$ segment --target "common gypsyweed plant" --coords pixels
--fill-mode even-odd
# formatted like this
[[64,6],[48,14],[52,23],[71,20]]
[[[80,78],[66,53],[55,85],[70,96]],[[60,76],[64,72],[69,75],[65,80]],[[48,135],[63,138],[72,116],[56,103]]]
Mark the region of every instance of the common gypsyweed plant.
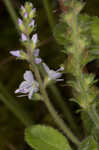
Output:
[[[54,120],[58,126],[69,139],[76,145],[79,150],[98,150],[99,141],[94,137],[93,133],[90,133],[90,136],[86,137],[84,141],[79,141],[77,137],[70,130],[55,110],[49,99],[46,89],[48,85],[52,85],[56,82],[63,81],[62,77],[62,73],[70,73],[72,76],[70,80],[65,83],[73,88],[73,92],[74,98],[70,99],[77,103],[81,107],[81,111],[85,112],[89,115],[92,120],[95,127],[96,132],[99,131],[99,117],[96,108],[98,99],[99,91],[95,84],[97,81],[94,74],[89,74],[85,69],[86,64],[98,58],[99,53],[97,48],[98,46],[98,40],[96,36],[97,32],[95,26],[99,19],[96,17],[91,17],[86,14],[79,14],[83,8],[85,4],[79,1],[75,0],[71,0],[67,1],[64,1],[64,4],[69,10],[61,14],[61,23],[56,26],[53,32],[57,42],[64,46],[64,52],[68,57],[62,66],[57,70],[50,69],[42,60],[39,55],[40,50],[38,47],[38,41],[39,43],[36,27],[35,16],[36,18],[36,10],[31,3],[26,2],[25,6],[21,6],[20,12],[21,18],[18,19],[18,24],[21,36],[21,42],[25,49],[19,50],[14,50],[9,52],[13,55],[17,57],[17,59],[26,60],[29,65],[29,70],[26,70],[23,76],[24,79],[15,92],[20,94],[19,97],[24,96],[28,96],[29,100],[37,99],[43,101],[47,107]],[[28,144],[33,148],[40,150],[69,150],[73,149],[69,144],[65,136],[57,130],[51,127],[42,125],[34,125],[31,127],[27,128],[25,134],[25,138]]]

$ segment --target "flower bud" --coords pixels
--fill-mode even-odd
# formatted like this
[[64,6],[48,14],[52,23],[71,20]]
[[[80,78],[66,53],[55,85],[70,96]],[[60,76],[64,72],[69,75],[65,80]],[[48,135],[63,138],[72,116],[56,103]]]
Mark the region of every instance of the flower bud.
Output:
[[19,18],[18,21],[18,23],[20,31],[25,32],[25,27],[22,20]]
[[29,16],[30,19],[35,17],[36,13],[36,8],[34,8],[30,11]]

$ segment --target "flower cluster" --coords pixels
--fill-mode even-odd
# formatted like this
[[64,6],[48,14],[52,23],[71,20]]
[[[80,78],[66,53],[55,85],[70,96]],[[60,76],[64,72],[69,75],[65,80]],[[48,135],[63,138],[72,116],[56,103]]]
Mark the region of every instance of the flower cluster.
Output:
[[[19,28],[21,32],[21,40],[22,44],[26,47],[26,50],[16,50],[10,51],[10,55],[11,54],[19,59],[24,59],[28,61],[29,60],[28,51],[31,51],[31,53],[33,57],[34,62],[37,66],[37,64],[42,64],[42,65],[44,69],[47,74],[47,80],[48,82],[46,84],[51,80],[57,81],[61,81],[64,79],[59,79],[62,75],[63,74],[59,71],[63,71],[64,68],[62,67],[59,69],[55,71],[51,69],[51,71],[48,67],[42,60],[39,56],[39,54],[40,50],[37,47],[38,40],[38,36],[37,33],[33,34],[31,38],[31,34],[34,30],[35,26],[35,21],[34,19],[36,10],[31,3],[26,3],[25,6],[21,6],[21,15],[22,19],[20,18],[19,17],[18,22]],[[28,96],[29,99],[32,99],[33,94],[38,92],[39,90],[39,83],[35,80],[33,75],[31,71],[29,71],[29,70],[24,73],[24,81],[20,84],[18,89],[14,92],[17,93],[21,93],[23,94],[18,97],[27,96]],[[31,49],[28,49],[29,48]]]

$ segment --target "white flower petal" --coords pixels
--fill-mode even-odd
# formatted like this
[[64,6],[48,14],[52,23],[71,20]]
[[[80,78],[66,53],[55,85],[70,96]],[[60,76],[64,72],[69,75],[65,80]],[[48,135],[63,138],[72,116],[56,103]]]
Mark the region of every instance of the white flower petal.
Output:
[[32,8],[33,6],[33,5],[30,1],[29,4]]
[[64,67],[62,65],[58,70],[57,68],[57,72],[65,70],[64,69]]
[[32,39],[35,45],[37,43],[38,39],[38,35],[36,34],[35,33],[32,37]]
[[64,81],[64,79],[56,79],[56,81]]
[[27,70],[24,74],[24,79],[29,82],[31,83],[35,80],[34,79],[33,75],[31,71]]
[[24,97],[28,95],[25,94],[23,95],[19,95],[16,97]]
[[50,70],[50,75],[51,79],[55,79],[60,78],[62,74],[53,70]]
[[14,93],[19,93],[20,91],[20,89],[18,89],[14,91],[16,92]]
[[56,78],[60,78],[62,75],[62,73],[56,72],[56,76],[55,74]]
[[50,69],[49,68],[45,63],[42,63],[43,66],[46,72],[49,74]]

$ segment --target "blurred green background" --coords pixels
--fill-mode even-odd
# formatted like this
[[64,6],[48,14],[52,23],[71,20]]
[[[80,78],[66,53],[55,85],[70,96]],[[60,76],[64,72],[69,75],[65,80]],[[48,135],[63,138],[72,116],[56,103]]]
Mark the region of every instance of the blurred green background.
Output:
[[[9,53],[10,50],[15,50],[20,49],[23,47],[20,43],[20,38],[19,34],[11,17],[11,14],[9,14],[9,10],[6,5],[6,0],[0,0],[0,117],[0,150],[29,150],[30,148],[28,147],[24,141],[24,128],[27,126],[33,124],[31,123],[51,124],[55,125],[56,124],[52,123],[52,119],[49,114],[44,104],[40,103],[42,102],[32,101],[28,100],[26,97],[22,98],[17,98],[14,92],[18,86],[19,84],[23,79],[23,74],[28,67],[28,63],[24,62],[18,60],[16,61],[15,57],[11,56]],[[59,46],[56,42],[53,36],[52,32],[54,24],[57,24],[60,20],[59,21],[59,16],[61,12],[59,7],[58,0],[49,0],[49,4],[50,10],[54,18],[54,23],[52,20],[52,24],[49,23],[46,8],[45,10],[44,0],[31,0],[31,1],[37,9],[37,19],[36,17],[37,25],[37,31],[39,36],[40,44],[40,55],[45,62],[51,67],[54,68],[58,68],[61,63],[63,63],[66,58],[66,57],[62,52],[63,47]],[[87,13],[92,16],[94,15],[99,16],[99,0],[86,0],[86,5],[83,11]],[[11,0],[11,3],[17,15],[19,15],[19,10],[20,6],[27,0]],[[89,71],[91,72],[95,72],[98,77],[99,75],[98,76],[99,68],[99,62],[97,61],[93,63],[91,63],[88,67]],[[60,83],[57,85],[60,89],[64,97],[68,99],[68,98],[71,94],[69,88],[65,88]],[[67,99],[67,105],[73,110],[71,111],[75,113],[76,107],[77,106],[73,103],[69,104]],[[81,120],[77,119],[77,123]],[[55,107],[58,109],[58,106]],[[77,115],[75,114],[76,119]]]

